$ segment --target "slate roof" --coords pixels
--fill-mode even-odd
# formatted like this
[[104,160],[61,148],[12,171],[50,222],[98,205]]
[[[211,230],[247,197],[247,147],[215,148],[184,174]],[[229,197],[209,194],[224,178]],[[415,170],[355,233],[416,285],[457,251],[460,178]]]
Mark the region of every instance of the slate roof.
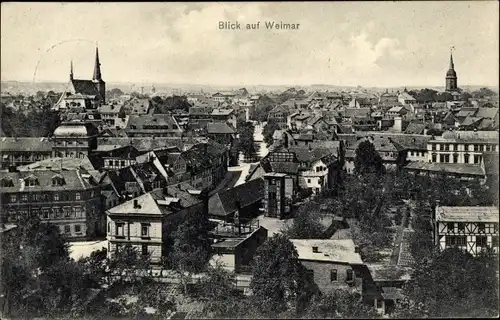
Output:
[[92,80],[81,80],[75,79],[71,81],[76,94],[77,93],[78,93],[86,95],[100,96],[100,94]]
[[293,174],[297,174],[298,172],[299,165],[298,163],[286,162],[269,162],[269,165],[272,172],[282,173]]
[[127,124],[126,132],[131,132],[154,131],[163,132],[179,133],[183,131],[182,130],[177,123],[174,118],[174,117],[168,114],[155,114],[153,115],[143,115],[139,116],[131,115]]
[[118,158],[125,159],[134,159],[140,154],[139,152],[134,146],[130,145],[125,145],[127,146],[117,146],[116,148],[100,151],[98,151],[98,155],[103,158],[106,157]]
[[438,172],[443,172],[456,174],[463,175],[469,175],[483,177],[484,173],[480,165],[470,164],[461,164],[439,163],[413,162],[409,162],[405,167],[406,169],[413,170],[421,171]]
[[[299,260],[306,260],[330,262],[350,264],[363,264],[360,254],[355,252],[355,245],[352,239],[339,240],[335,239],[289,239],[294,245],[298,253]],[[313,247],[318,247],[318,252],[313,252]]]
[[10,137],[2,137],[0,140],[0,152],[10,151],[17,152],[15,151],[24,152],[28,151],[39,152],[51,152],[53,144],[48,138],[42,137],[20,137],[16,138]]
[[141,152],[146,151],[168,147],[175,146],[182,150],[189,147],[201,142],[206,141],[206,139],[198,137],[187,138],[175,137],[126,137],[128,138],[120,137],[98,137],[98,146],[100,147],[104,145],[122,145],[120,146],[132,145]]
[[499,111],[499,109],[497,108],[479,108],[476,114],[475,113],[475,117],[485,118],[489,119],[493,119],[498,115]]
[[[0,172],[0,180],[11,180],[13,186],[9,187],[4,187],[0,186],[0,192],[15,192],[46,191],[83,190],[93,188],[97,186],[97,182],[91,178],[89,179],[82,176],[83,172],[79,170],[45,170],[43,171],[38,171],[32,172],[28,171],[18,172]],[[64,185],[53,185],[52,178],[56,176],[62,176],[65,182]],[[30,177],[37,180],[38,184],[34,186],[25,186],[24,180]]]
[[[194,205],[202,201],[189,194],[189,192],[175,187],[169,187],[166,194],[164,189],[156,189],[125,202],[107,210],[109,215],[123,215],[134,216],[138,215],[157,216],[165,216],[173,214],[183,209]],[[138,202],[139,208],[134,207],[134,202]]]
[[121,104],[115,104],[117,105],[110,104],[106,104],[98,107],[97,110],[99,113],[110,114],[118,114],[122,108],[124,106]]
[[414,270],[410,267],[394,265],[370,264],[365,264],[369,270],[373,280],[382,282],[385,281],[404,281],[411,280],[411,276]]
[[446,206],[440,206],[436,208],[436,221],[451,222],[463,221],[464,222],[498,222],[499,218],[499,209],[496,207],[492,207],[470,206],[471,207],[459,206],[454,207]]
[[235,212],[239,202],[240,208],[244,208],[264,199],[264,179],[255,179],[229,189],[220,191],[214,195],[209,200],[209,212],[211,215],[222,216],[222,217],[227,216]]
[[353,118],[364,118],[369,117],[371,113],[371,109],[369,108],[345,108],[344,113],[344,117]]
[[236,132],[235,131],[230,125],[225,122],[210,122],[209,124],[208,122],[206,129],[208,134],[233,134]]

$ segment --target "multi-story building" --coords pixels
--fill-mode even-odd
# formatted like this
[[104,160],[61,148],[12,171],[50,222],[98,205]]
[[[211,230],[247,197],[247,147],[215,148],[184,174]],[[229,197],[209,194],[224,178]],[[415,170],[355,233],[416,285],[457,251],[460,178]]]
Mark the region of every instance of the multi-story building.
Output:
[[75,120],[73,121],[64,122],[58,127],[56,129],[53,134],[53,157],[64,157],[83,158],[89,155],[91,151],[95,150],[97,147],[97,143],[98,129],[92,124],[88,122]]
[[442,206],[436,205],[433,221],[433,229],[434,243],[441,251],[451,247],[456,247],[469,253],[475,256],[490,247],[494,252],[498,254],[499,246],[499,211],[497,207],[456,207]]
[[99,184],[88,173],[78,170],[64,170],[60,171],[46,170],[47,171],[24,172],[0,172],[0,181],[1,211],[7,216],[7,220],[15,223],[21,216],[28,217],[32,215],[39,216],[42,222],[49,222],[58,226],[63,234],[72,239],[87,239],[103,234],[105,218],[103,211]]
[[129,243],[144,255],[150,255],[152,264],[160,264],[167,255],[167,246],[168,236],[175,230],[187,213],[193,211],[200,214],[207,214],[204,208],[208,206],[208,198],[204,201],[199,199],[193,187],[183,184],[161,189],[157,189],[125,202],[107,210],[107,228],[108,254],[111,258],[119,247]]
[[0,169],[5,169],[12,167],[30,164],[34,162],[44,160],[52,157],[52,151],[53,143],[48,138],[42,137],[20,137],[22,138],[14,137],[2,137],[0,140]]
[[174,137],[181,136],[183,131],[173,116],[168,114],[156,114],[152,115],[144,115],[138,116],[134,115],[130,116],[125,132],[130,137]]
[[288,118],[290,114],[289,110],[286,106],[282,105],[278,105],[270,111],[269,110],[268,117],[268,121],[271,122],[271,121],[277,124],[280,130],[281,129],[287,129],[288,125]]
[[323,239],[291,239],[298,253],[298,259],[307,270],[310,276],[314,281],[322,293],[330,293],[339,289],[356,291],[361,294],[362,290],[363,280],[358,270],[363,266],[363,262],[359,253],[356,248],[352,239],[341,240]]
[[482,160],[482,152],[498,152],[498,132],[484,131],[455,131],[453,132],[447,132],[440,136],[430,140],[427,146],[428,162],[437,163],[474,164],[480,165]]

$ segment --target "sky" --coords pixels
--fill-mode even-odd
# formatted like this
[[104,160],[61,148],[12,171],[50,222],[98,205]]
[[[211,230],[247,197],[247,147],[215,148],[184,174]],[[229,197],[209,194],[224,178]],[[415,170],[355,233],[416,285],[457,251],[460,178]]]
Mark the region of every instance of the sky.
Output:
[[[323,84],[345,86],[442,86],[449,63],[450,46],[456,47],[453,53],[459,85],[475,85],[498,86],[499,72],[499,5],[498,1],[433,2],[390,2],[236,3],[1,3],[1,80],[64,82],[68,80],[70,61],[73,60],[75,78],[92,79],[96,43],[98,43],[103,79],[107,82],[181,84],[244,85],[302,85]],[[300,25],[296,30],[266,30],[265,21],[273,21]],[[241,30],[219,30],[219,21],[240,22]],[[261,21],[257,30],[245,30],[246,24]]]

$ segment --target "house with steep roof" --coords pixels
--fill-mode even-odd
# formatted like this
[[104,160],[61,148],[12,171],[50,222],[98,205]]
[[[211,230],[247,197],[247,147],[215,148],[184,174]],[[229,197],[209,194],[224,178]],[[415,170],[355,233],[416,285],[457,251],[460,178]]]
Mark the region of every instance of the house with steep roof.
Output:
[[51,158],[52,154],[53,142],[45,137],[0,137],[0,169],[7,169],[11,167],[26,165],[39,161]]
[[264,196],[264,179],[255,179],[229,189],[220,191],[210,197],[209,202],[209,210],[208,208],[209,217],[227,222],[234,222],[235,217],[241,221],[239,222],[247,222],[256,217],[260,214],[260,210]]
[[120,247],[128,244],[137,249],[140,254],[150,256],[152,264],[160,264],[168,253],[168,243],[169,236],[183,220],[186,215],[191,212],[198,214],[206,214],[207,203],[198,198],[199,192],[192,187],[188,186],[174,185],[166,188],[156,189],[120,204],[107,210],[107,225],[108,257],[111,258]]
[[94,239],[105,231],[105,219],[100,191],[100,185],[87,171],[79,169],[73,170],[62,170],[58,167],[48,170],[27,171],[15,172],[0,172],[0,210],[9,222],[16,223],[31,216],[38,216],[42,223],[50,223],[56,225],[60,230],[62,234],[73,240]]
[[298,259],[303,266],[307,269],[308,276],[312,279],[322,293],[330,293],[338,289],[351,291],[362,292],[363,280],[357,269],[363,266],[363,262],[358,250],[352,239],[341,240],[333,239],[290,239],[298,253]]
[[143,115],[139,116],[133,115],[129,117],[129,120],[125,129],[127,136],[132,137],[174,137],[181,136],[183,131],[173,116],[168,114],[156,114],[152,115]]
[[290,111],[286,106],[282,105],[278,105],[272,109],[268,114],[268,122],[274,121],[272,122],[274,122],[278,125],[279,129],[285,129],[288,127],[287,122],[288,116],[290,115]]
[[494,253],[499,254],[499,211],[497,207],[480,207],[476,206],[468,207],[459,207],[441,206],[438,204],[435,209],[435,213],[433,216],[433,240],[435,245],[441,250],[454,247],[476,256],[482,252],[486,252],[490,248]]

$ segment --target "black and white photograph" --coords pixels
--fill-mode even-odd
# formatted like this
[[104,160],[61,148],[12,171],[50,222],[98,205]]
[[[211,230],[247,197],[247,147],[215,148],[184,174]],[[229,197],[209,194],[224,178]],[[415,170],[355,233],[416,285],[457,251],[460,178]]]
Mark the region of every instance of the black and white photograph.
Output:
[[190,2],[1,2],[0,195],[0,319],[74,320],[251,319],[364,319],[499,318],[499,1]]

